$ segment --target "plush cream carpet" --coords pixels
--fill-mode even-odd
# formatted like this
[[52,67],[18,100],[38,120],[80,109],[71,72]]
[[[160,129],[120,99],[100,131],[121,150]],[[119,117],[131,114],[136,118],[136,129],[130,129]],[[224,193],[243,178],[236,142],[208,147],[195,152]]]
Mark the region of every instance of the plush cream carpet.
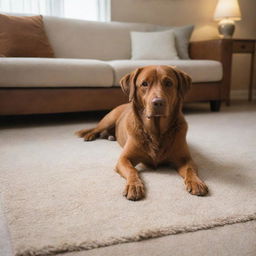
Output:
[[86,143],[73,136],[73,132],[86,126],[91,128],[92,122],[65,124],[14,126],[2,127],[0,135],[0,187],[3,199],[3,204],[14,250],[17,255],[48,255],[62,252],[84,250],[167,235],[193,231],[256,219],[256,133],[256,108],[254,104],[247,110],[223,111],[219,113],[201,112],[188,114],[189,129],[188,140],[193,155],[200,168],[200,173],[210,189],[210,194],[206,197],[193,197],[185,191],[182,180],[174,170],[162,169],[157,171],[149,170],[142,170],[142,176],[147,187],[147,196],[144,200],[137,202],[128,201],[121,196],[125,181],[112,171],[121,150],[117,143],[102,140]]

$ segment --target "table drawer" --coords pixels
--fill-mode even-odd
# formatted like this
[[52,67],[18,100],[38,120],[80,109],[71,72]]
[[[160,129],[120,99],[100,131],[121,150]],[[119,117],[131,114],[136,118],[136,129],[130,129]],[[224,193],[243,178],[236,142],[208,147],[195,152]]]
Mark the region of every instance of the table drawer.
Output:
[[235,41],[233,43],[233,53],[250,53],[254,52],[255,48],[255,43],[253,42],[236,41]]

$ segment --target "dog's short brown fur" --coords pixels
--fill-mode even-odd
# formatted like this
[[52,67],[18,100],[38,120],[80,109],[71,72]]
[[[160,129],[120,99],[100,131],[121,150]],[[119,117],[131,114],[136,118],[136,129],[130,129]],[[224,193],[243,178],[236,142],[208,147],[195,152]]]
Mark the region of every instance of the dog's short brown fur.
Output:
[[116,170],[127,182],[123,194],[130,200],[138,200],[144,197],[145,192],[143,183],[135,166],[139,163],[155,167],[161,164],[171,164],[184,179],[187,191],[194,195],[207,195],[208,189],[204,182],[199,178],[197,168],[191,157],[186,140],[187,124],[182,113],[182,101],[191,84],[191,78],[186,74],[173,67],[167,66],[147,66],[138,69],[122,78],[120,82],[122,89],[129,97],[130,103],[118,106],[103,118],[94,129],[77,131],[77,135],[81,137],[86,141],[90,141],[95,139],[100,136],[102,137],[115,136],[123,150],[116,166]]

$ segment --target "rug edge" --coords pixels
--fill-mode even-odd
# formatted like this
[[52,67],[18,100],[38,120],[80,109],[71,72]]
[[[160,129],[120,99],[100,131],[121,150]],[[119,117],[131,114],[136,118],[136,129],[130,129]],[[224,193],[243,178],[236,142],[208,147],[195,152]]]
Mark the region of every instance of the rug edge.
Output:
[[136,235],[128,237],[115,238],[111,238],[105,241],[87,241],[80,244],[76,245],[63,244],[57,247],[47,246],[40,249],[32,248],[22,251],[21,250],[16,253],[15,252],[15,256],[47,256],[54,255],[62,253],[75,252],[88,250],[120,244],[134,242],[171,235],[193,232],[201,230],[205,230],[213,228],[222,226],[229,225],[251,221],[256,220],[256,212],[243,216],[235,216],[223,218],[219,218],[214,220],[210,223],[206,224],[193,225],[185,227],[183,226],[173,226],[162,229],[154,230],[148,230],[140,232]]

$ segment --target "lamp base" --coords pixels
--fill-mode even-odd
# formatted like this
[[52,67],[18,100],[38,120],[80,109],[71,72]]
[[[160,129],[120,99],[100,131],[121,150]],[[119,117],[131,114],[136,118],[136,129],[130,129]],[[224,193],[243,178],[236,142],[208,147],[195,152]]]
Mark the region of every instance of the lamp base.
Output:
[[233,20],[229,19],[224,19],[220,21],[218,25],[218,29],[219,33],[221,36],[221,37],[226,38],[232,38],[233,35],[235,30],[235,22]]

